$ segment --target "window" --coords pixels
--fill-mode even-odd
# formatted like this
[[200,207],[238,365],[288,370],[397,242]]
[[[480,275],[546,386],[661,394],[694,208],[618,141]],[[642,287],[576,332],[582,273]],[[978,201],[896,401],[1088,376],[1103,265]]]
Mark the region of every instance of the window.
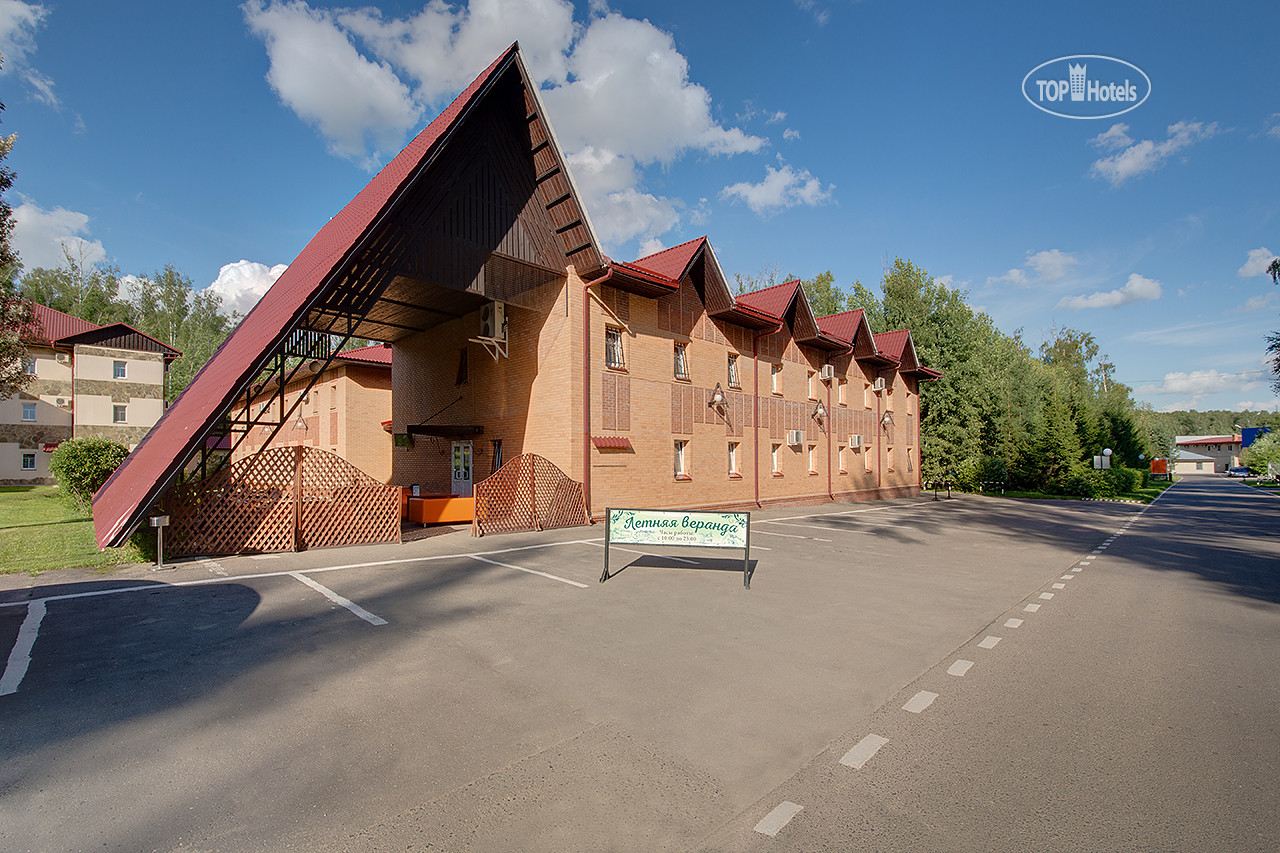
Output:
[[1198,471],[1202,471],[1204,463],[1202,462],[1196,462],[1196,470]]
[[492,471],[495,472],[503,465],[503,443],[501,439],[494,439],[492,442]]
[[36,409],[36,404],[32,402],[22,402],[22,421],[29,422],[33,422],[37,420]]
[[780,476],[781,474],[779,466],[779,452],[781,445],[774,442],[771,446],[771,468],[773,475]]
[[738,369],[738,356],[735,352],[728,354],[727,385],[732,388],[740,388],[740,383]]
[[622,329],[614,327],[605,327],[605,363],[607,367],[617,369],[624,369],[625,365],[623,345]]
[[459,386],[468,384],[468,366],[467,349],[464,347],[459,350],[457,372],[455,384]]
[[127,362],[117,360],[113,362],[113,379],[127,379]]
[[330,394],[329,395],[330,409],[336,409],[337,405],[337,383],[329,385]]
[[738,442],[728,442],[728,473],[731,478],[739,475],[737,463],[737,455],[739,444]]
[[808,396],[810,400],[817,400],[817,373],[811,370],[807,374]]
[[674,443],[674,475],[676,479],[689,479],[686,467],[686,449],[687,441],[683,440],[676,440]]
[[873,398],[873,393],[871,389],[871,384],[864,381],[864,407],[870,409],[874,408]]
[[674,346],[674,378],[681,380],[689,380],[689,376],[686,347],[685,343],[677,342]]
[[913,453],[912,448],[908,448],[906,452],[907,470],[909,472],[914,472]]
[[843,474],[847,473],[846,460],[846,447],[841,444],[838,448],[838,465],[839,473]]
[[839,378],[837,383],[838,387],[838,405],[843,406],[847,405],[846,392],[847,380],[844,378]]
[[808,460],[809,472],[812,476],[817,474],[817,450],[816,445],[810,444],[808,447]]
[[21,470],[28,471],[32,471],[36,470],[36,454],[33,452],[23,452],[21,456]]
[[113,423],[127,423],[127,405],[113,405]]
[[773,364],[771,367],[771,393],[780,395],[782,392],[782,364]]
[[26,357],[24,360],[24,372],[26,375],[33,376],[37,374],[36,359],[33,357]]

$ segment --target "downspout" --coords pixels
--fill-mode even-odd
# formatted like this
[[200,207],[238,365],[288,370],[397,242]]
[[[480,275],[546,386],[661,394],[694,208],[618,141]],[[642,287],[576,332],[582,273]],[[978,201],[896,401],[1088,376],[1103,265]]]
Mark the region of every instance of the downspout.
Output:
[[[881,497],[879,493],[883,488],[884,442],[882,437],[884,430],[882,407],[884,391],[874,392],[877,400],[876,430],[877,466],[877,498]],[[877,369],[877,379],[883,379],[883,371]]]
[[591,506],[590,441],[590,426],[591,408],[590,385],[591,372],[590,368],[589,293],[590,288],[607,282],[613,275],[614,269],[611,265],[605,275],[591,282],[584,282],[582,322],[583,344],[582,362],[583,366],[583,393],[582,478],[586,511],[589,519],[592,515]]
[[837,380],[833,379],[827,383],[827,392],[826,409],[827,415],[825,429],[826,434],[827,492],[830,501],[835,502],[833,490],[831,427],[833,419],[832,408],[831,385]]
[[759,474],[760,466],[759,437],[760,424],[758,350],[758,343],[760,338],[774,334],[782,330],[785,321],[780,319],[775,328],[767,332],[761,332],[753,335],[753,379],[754,383],[753,400],[754,501],[758,509],[762,507],[760,496],[760,478]]

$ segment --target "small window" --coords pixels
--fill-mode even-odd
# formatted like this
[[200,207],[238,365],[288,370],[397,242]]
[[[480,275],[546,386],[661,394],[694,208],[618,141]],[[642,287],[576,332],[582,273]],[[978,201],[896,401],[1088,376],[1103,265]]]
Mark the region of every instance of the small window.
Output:
[[29,422],[33,422],[37,420],[36,409],[36,404],[32,402],[31,403],[25,402],[22,405],[22,421]]
[[674,474],[677,479],[688,478],[686,466],[686,449],[687,441],[683,440],[676,440],[674,443]]
[[681,380],[689,380],[689,375],[686,347],[685,343],[677,342],[674,346],[674,378]]
[[735,352],[728,354],[727,385],[732,388],[740,388],[740,383],[738,369],[738,356]]
[[467,385],[468,381],[468,366],[467,349],[464,347],[459,350],[457,371],[457,375],[455,384],[459,386]]
[[811,370],[807,374],[808,396],[810,400],[817,400],[817,373]]
[[491,471],[495,472],[503,465],[503,443],[501,439],[494,439],[492,442],[492,452],[493,458]]
[[333,384],[329,386],[330,394],[329,393],[330,402],[330,409],[336,409],[337,405],[337,384]]
[[24,360],[24,372],[26,375],[33,376],[37,374],[36,359],[33,357],[26,357]]
[[33,452],[23,452],[21,456],[21,470],[28,471],[32,471],[36,470],[36,454]]
[[779,453],[781,445],[774,442],[771,446],[771,470],[774,475],[780,475],[779,460]]
[[838,461],[839,473],[843,474],[847,473],[846,458],[846,447],[842,445],[838,447]]
[[1204,463],[1202,462],[1196,462],[1196,470],[1198,471],[1202,471]]
[[127,423],[127,405],[113,405],[113,423],[119,423],[117,424]]
[[113,379],[127,379],[127,363],[124,361],[117,360],[113,362]]
[[816,475],[817,473],[817,450],[816,445],[810,444],[808,448],[808,459],[809,473]]
[[874,408],[874,397],[870,383],[866,383],[864,379],[864,407],[868,409]]
[[909,447],[906,452],[907,472],[914,472],[913,454],[913,450]]
[[738,467],[737,458],[739,442],[728,442],[728,472],[730,476],[738,475]]
[[605,361],[606,367],[617,369],[625,369],[625,363],[623,345],[623,333],[621,328],[607,326],[605,330]]
[[844,378],[838,378],[838,403],[841,407],[847,405],[846,392],[847,380]]
[[782,364],[773,364],[771,367],[771,392],[774,394],[782,394]]

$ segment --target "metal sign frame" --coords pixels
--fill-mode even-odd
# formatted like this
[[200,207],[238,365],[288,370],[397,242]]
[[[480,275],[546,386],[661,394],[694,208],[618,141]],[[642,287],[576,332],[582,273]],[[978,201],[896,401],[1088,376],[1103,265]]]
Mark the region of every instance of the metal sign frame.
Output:
[[[648,509],[644,508],[606,508],[604,562],[600,584],[610,579],[610,545],[615,544],[627,544],[657,547],[693,547],[743,551],[743,573],[744,587],[750,590],[750,512],[722,512]],[[629,535],[625,523],[615,532],[615,520],[624,520],[624,513],[642,514],[643,527],[629,528],[635,531]],[[716,534],[723,537],[727,534],[723,526],[729,523],[741,528],[741,542],[735,538],[730,544],[720,544],[715,541]]]

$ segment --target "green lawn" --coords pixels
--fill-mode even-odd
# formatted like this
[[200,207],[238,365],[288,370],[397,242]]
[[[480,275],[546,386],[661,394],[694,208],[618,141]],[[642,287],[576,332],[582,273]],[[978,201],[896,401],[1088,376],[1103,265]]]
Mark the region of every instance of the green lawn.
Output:
[[[1152,480],[1146,488],[1141,488],[1135,491],[1121,494],[1104,500],[1118,500],[1139,501],[1147,505],[1155,500],[1163,491],[1171,486],[1172,482]],[[1076,498],[1048,493],[1010,490],[1001,495],[997,492],[989,492],[983,493],[991,496],[1013,498],[1064,500],[1076,500]]]
[[143,562],[144,558],[131,544],[123,548],[100,551],[95,542],[91,514],[87,511],[75,511],[64,504],[55,486],[0,486],[0,573],[37,573],[62,568],[102,568],[123,563]]

